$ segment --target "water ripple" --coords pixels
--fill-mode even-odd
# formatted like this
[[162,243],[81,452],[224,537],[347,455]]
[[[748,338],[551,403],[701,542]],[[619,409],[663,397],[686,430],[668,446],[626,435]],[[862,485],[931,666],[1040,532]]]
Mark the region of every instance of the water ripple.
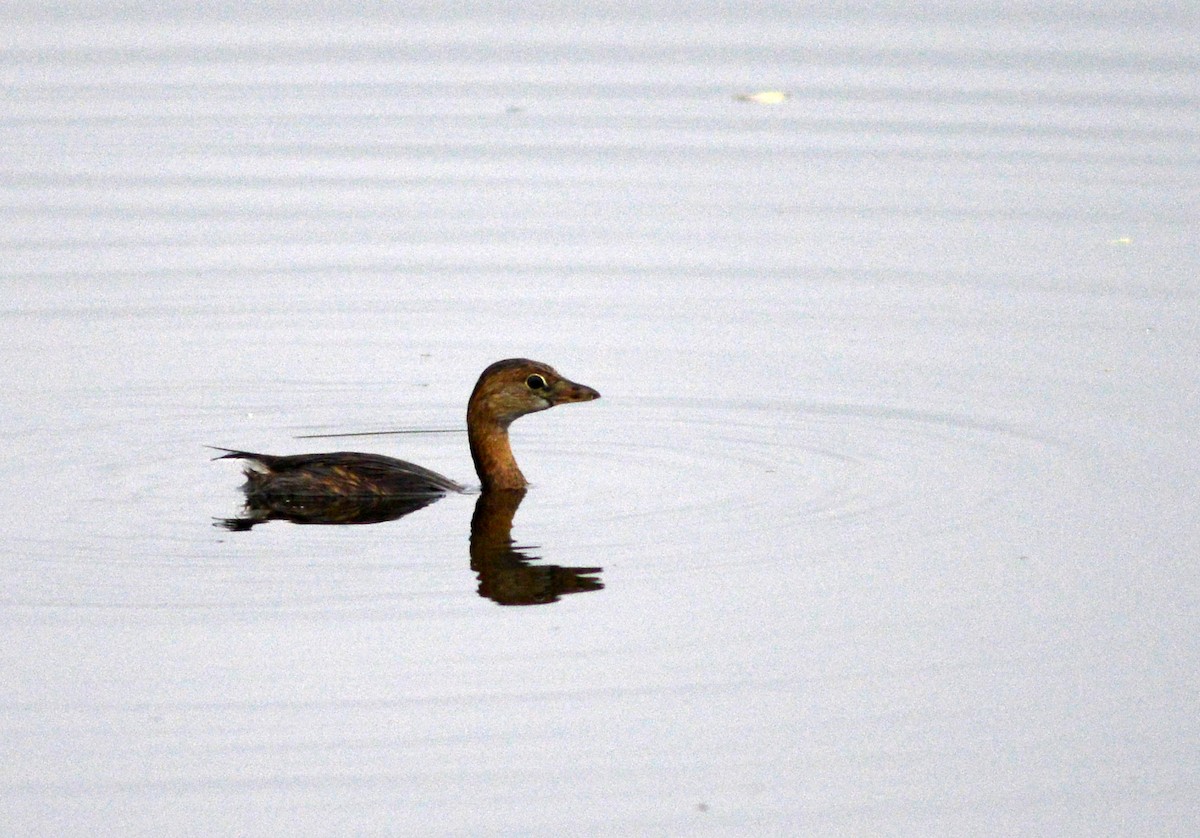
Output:
[[[651,552],[718,554],[723,561],[740,552],[759,554],[762,543],[795,544],[797,534],[837,534],[840,539],[891,532],[897,539],[932,530],[967,529],[1020,490],[1033,462],[1045,463],[1065,448],[1064,443],[1020,427],[964,415],[871,405],[696,399],[649,399],[622,411],[619,430],[606,429],[619,443],[593,439],[582,447],[582,456],[619,463],[608,489],[619,511],[596,526],[654,535]],[[738,541],[753,539],[755,550],[741,551]],[[712,542],[725,542],[725,551],[712,551]]]

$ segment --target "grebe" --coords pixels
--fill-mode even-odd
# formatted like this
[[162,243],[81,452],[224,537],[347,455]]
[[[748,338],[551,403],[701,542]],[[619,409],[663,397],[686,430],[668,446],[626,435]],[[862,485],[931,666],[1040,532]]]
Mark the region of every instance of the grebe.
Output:
[[[245,491],[249,502],[259,504],[291,503],[305,498],[338,499],[432,496],[465,490],[463,485],[418,465],[386,456],[352,452],[341,452],[276,456],[219,448],[226,453],[215,459],[247,459]],[[561,404],[594,400],[601,396],[595,389],[567,380],[548,365],[527,359],[509,359],[495,362],[482,372],[470,397],[467,410],[467,431],[473,462],[484,491],[523,491],[528,485],[513,456],[507,429],[516,418]]]

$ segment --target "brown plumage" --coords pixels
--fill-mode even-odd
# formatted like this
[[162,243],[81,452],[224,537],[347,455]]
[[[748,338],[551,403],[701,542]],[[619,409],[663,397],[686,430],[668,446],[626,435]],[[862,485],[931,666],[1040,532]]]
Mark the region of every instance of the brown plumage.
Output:
[[[465,489],[461,484],[415,464],[382,455],[344,452],[275,456],[221,448],[227,452],[220,457],[248,460],[246,492],[248,502],[263,505],[294,502],[297,498],[368,498],[439,495]],[[596,390],[565,379],[548,365],[526,359],[509,359],[494,363],[482,372],[469,399],[467,413],[468,436],[474,465],[484,490],[521,490],[528,485],[512,454],[507,427],[518,417],[569,402],[589,401],[600,397]]]

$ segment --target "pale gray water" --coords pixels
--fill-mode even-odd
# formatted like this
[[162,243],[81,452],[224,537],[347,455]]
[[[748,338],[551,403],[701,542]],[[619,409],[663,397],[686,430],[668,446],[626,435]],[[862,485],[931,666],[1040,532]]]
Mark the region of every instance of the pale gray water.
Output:
[[[0,551],[0,816],[10,834],[1192,834],[1200,830],[1197,452],[1200,24],[1189,7],[765,5],[524,6],[524,12],[300,6],[109,11],[83,3],[0,13],[0,269],[7,539]],[[526,418],[513,427],[517,455],[534,485],[518,512],[512,537],[542,564],[601,568],[604,587],[538,607],[502,607],[483,597],[467,550],[475,496],[452,496],[396,522],[352,527],[304,527],[276,521],[239,534],[212,525],[238,511],[238,467],[209,461],[205,443],[277,452],[349,448],[399,455],[466,482],[473,475],[462,435],[296,440],[302,434],[460,426],[467,393],[487,362],[530,355],[601,391],[604,399]],[[792,95],[777,106],[741,102],[734,96],[774,88]]]

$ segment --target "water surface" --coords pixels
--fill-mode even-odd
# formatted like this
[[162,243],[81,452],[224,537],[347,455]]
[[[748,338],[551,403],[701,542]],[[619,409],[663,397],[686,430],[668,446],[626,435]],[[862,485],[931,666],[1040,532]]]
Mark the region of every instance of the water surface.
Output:
[[[0,809],[16,834],[480,834],[1189,834],[1198,828],[1196,517],[1198,108],[1195,16],[1167,6],[1131,11],[979,3],[887,10],[861,5],[698,4],[484,12],[285,6],[270,12],[129,9],[119,17],[83,4],[5,13],[0,53],[0,286],[3,290],[5,546],[1,548]],[[599,585],[524,608],[483,596],[471,526],[477,495],[453,495],[400,519],[363,526],[302,526],[276,521],[235,533],[214,524],[239,513],[238,466],[210,460],[209,444],[280,453],[355,448],[403,457],[470,483],[465,434],[297,440],[309,434],[462,427],[466,398],[480,369],[511,355],[543,359],[604,396],[518,421],[513,444],[531,486],[510,533],[528,568],[598,568]],[[791,94],[777,106],[738,101],[737,95],[774,88]]]

